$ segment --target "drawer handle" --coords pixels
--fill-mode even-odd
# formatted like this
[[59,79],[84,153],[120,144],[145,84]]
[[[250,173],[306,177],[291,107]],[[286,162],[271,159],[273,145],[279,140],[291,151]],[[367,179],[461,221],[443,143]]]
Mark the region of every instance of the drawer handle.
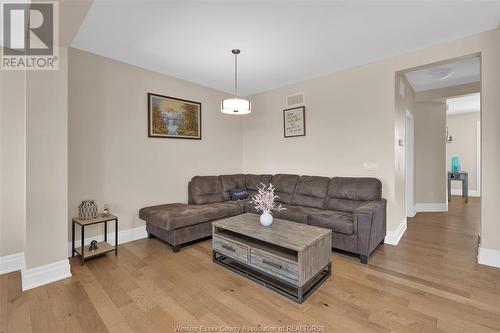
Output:
[[222,248],[232,252],[235,252],[236,251],[235,248],[232,247],[228,245],[224,244],[222,244]]
[[269,261],[265,259],[262,260],[263,263],[276,268],[278,269],[282,269],[282,266],[276,263]]

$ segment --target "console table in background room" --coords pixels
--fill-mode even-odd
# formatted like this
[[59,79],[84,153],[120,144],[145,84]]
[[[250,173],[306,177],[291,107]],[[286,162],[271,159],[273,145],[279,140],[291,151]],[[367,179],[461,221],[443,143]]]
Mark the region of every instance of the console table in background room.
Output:
[[[79,254],[81,261],[81,263],[83,266],[86,259],[105,254],[112,251],[114,251],[117,256],[118,244],[118,217],[114,215],[110,214],[99,214],[96,218],[85,220],[78,218],[73,218],[72,225],[72,256]],[[91,225],[99,224],[104,222],[104,241],[97,243],[98,249],[95,251],[89,251],[89,245],[84,245],[85,235],[85,227]],[[113,246],[107,242],[107,225],[109,221],[115,221],[115,245]],[[78,224],[81,228],[81,247],[75,247],[75,225]]]
[[460,172],[450,172],[449,170],[448,175],[448,201],[451,201],[451,182],[454,180],[463,182],[462,183],[462,197],[465,198],[465,203],[469,202],[468,201],[468,173],[464,171]]

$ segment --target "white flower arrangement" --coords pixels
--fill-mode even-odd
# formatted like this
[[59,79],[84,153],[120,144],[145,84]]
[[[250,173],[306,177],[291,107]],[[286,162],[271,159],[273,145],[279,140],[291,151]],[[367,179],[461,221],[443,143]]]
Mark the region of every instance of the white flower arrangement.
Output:
[[279,197],[274,194],[275,187],[271,184],[267,186],[261,182],[260,186],[257,186],[258,193],[252,197],[252,202],[258,211],[266,212],[286,210],[279,204],[277,205],[274,200]]

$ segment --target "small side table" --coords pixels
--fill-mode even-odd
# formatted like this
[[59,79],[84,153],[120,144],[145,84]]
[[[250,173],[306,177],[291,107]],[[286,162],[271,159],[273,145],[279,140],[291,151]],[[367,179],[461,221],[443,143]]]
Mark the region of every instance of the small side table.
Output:
[[[72,258],[76,254],[80,256],[82,267],[84,264],[86,259],[102,255],[112,251],[117,255],[118,251],[118,217],[114,215],[110,214],[99,214],[96,218],[92,219],[85,220],[78,218],[73,218],[72,223]],[[89,251],[89,245],[85,246],[84,244],[85,236],[85,227],[91,225],[98,224],[100,223],[104,223],[104,241],[97,243],[98,249],[95,251]],[[109,221],[115,221],[115,245],[113,246],[107,242],[107,225]],[[81,246],[75,249],[75,225],[78,224],[81,228]]]
[[462,172],[458,172],[454,173],[449,171],[448,174],[448,200],[450,203],[451,199],[451,182],[455,180],[456,181],[461,181],[462,183],[462,196],[465,200],[465,204],[466,203],[468,202],[468,173],[464,171]]

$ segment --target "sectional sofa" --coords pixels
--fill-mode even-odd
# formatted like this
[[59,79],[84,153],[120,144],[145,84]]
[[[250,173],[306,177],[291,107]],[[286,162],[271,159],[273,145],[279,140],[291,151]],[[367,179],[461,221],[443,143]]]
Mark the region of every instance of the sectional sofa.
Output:
[[[188,184],[188,204],[174,203],[142,208],[139,213],[139,217],[146,221],[146,227],[149,237],[158,237],[172,246],[175,253],[182,245],[211,236],[211,223],[216,220],[244,213],[257,213],[250,199],[257,191],[257,185],[273,183],[279,202],[285,210],[273,213],[274,217],[330,229],[332,230],[332,247],[358,254],[362,263],[367,263],[369,256],[384,239],[386,232],[386,200],[381,197],[382,187],[380,180],[373,178],[362,178],[303,176],[288,174],[264,175],[237,174],[233,175],[209,176],[194,176]],[[249,199],[231,202],[229,192],[233,189],[246,187],[249,193]]]

